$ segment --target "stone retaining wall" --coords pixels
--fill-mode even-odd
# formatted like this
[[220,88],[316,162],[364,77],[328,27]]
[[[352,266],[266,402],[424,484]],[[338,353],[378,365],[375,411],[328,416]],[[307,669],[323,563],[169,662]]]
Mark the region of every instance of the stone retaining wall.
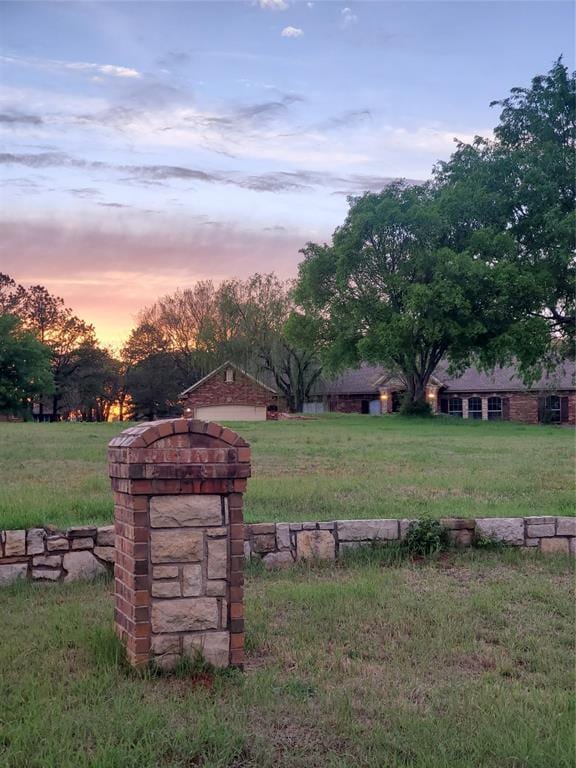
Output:
[[0,531],[0,585],[8,584],[23,578],[38,581],[74,581],[90,579],[105,573],[112,573],[115,553],[114,542],[114,526],[97,527],[93,526],[78,526],[62,531],[46,528]]
[[[334,560],[347,550],[373,542],[400,541],[405,535],[411,520],[375,519],[371,520],[344,520],[328,522],[274,523],[246,524],[245,529],[245,541],[244,550],[246,558],[262,559],[267,568],[283,567],[299,560],[319,559],[324,560]],[[532,549],[536,548],[545,553],[559,553],[576,555],[576,518],[547,516],[519,518],[447,518],[440,521],[448,528],[453,545],[459,548],[470,547],[478,538],[491,539],[512,546]]]
[[[111,570],[114,559],[114,527],[79,526],[62,531],[40,528],[25,530],[0,531],[0,585],[26,578],[37,581],[71,581],[88,579]],[[244,530],[244,554],[246,559],[262,559],[267,568],[283,567],[299,560],[333,560],[349,549],[376,541],[397,541],[403,538],[409,526],[410,520],[376,519],[372,520],[345,520],[326,522],[274,523],[246,524]],[[525,549],[538,549],[544,553],[576,554],[576,517],[543,516],[520,518],[448,518],[441,521],[449,530],[454,546],[467,548],[479,537],[488,538]]]

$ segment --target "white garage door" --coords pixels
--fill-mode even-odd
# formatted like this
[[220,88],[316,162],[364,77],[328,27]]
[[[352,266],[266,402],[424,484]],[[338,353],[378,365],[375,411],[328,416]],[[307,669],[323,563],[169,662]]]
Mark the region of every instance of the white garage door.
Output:
[[222,405],[220,406],[209,406],[196,408],[195,418],[203,420],[219,422],[222,421],[255,421],[266,420],[266,406],[234,405]]

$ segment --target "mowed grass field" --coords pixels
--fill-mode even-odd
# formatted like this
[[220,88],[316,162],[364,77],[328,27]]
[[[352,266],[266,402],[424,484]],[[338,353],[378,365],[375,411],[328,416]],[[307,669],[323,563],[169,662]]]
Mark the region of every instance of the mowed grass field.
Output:
[[[236,423],[229,425],[250,441],[253,453],[253,472],[245,499],[247,521],[291,521],[386,517],[414,517],[426,512],[433,516],[479,516],[574,515],[574,431],[566,428],[490,422],[466,422],[441,418],[427,420],[330,414],[316,419],[252,423]],[[128,424],[1,424],[0,429],[0,529],[50,524],[58,526],[112,521],[113,509],[106,464],[106,445]]]
[[112,630],[113,600],[110,582],[68,585],[22,584],[2,590],[2,642],[0,646],[0,765],[7,768],[363,768],[571,768],[574,764],[574,565],[565,557],[471,551],[421,565],[380,566],[376,552],[348,557],[343,563],[271,573],[248,572],[246,589],[247,671],[227,671],[195,681],[191,676],[139,677],[125,667]]

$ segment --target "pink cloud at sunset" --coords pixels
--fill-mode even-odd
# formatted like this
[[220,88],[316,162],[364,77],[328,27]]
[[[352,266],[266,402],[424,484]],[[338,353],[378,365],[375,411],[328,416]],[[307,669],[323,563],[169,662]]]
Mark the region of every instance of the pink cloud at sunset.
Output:
[[1,269],[23,284],[42,284],[52,293],[63,297],[78,315],[95,325],[98,336],[104,343],[116,346],[122,343],[135,323],[136,314],[159,297],[200,280],[212,279],[216,282],[228,277],[244,277],[257,271],[275,271],[280,277],[295,277],[301,256],[298,251],[306,242],[307,236],[279,231],[256,232],[225,225],[217,226],[188,225],[177,231],[108,231],[96,226],[65,226],[58,222],[11,221],[4,223],[0,255]]

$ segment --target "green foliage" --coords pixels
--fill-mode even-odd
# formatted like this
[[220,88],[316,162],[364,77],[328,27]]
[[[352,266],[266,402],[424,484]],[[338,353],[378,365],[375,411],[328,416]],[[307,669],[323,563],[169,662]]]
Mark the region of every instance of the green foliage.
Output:
[[483,534],[476,531],[473,542],[474,548],[482,550],[500,552],[508,548],[505,542],[494,537]]
[[447,358],[459,365],[464,365],[474,351],[505,331],[509,325],[509,306],[499,299],[499,284],[504,279],[499,268],[475,258],[473,254],[451,242],[452,222],[436,190],[428,185],[409,187],[397,182],[380,193],[369,193],[352,200],[345,223],[334,232],[332,245],[321,247],[311,243],[302,251],[305,257],[299,268],[299,278],[296,295],[303,316],[308,318],[308,333],[317,335],[316,340],[328,368],[334,370],[366,361],[400,372],[406,382],[408,399],[415,402],[423,400],[430,377],[441,360]]
[[576,78],[559,59],[547,74],[533,78],[529,88],[513,88],[509,97],[491,104],[502,108],[492,141],[478,137],[471,145],[461,144],[450,160],[436,167],[436,184],[455,224],[454,237],[480,259],[509,266],[498,286],[509,304],[513,322],[508,332],[483,351],[484,362],[488,365],[500,360],[518,359],[527,378],[547,352],[553,355],[573,353],[576,301],[574,290],[576,267],[574,256],[576,248]]
[[28,409],[32,398],[52,389],[52,378],[50,368],[50,349],[36,339],[33,333],[24,329],[20,320],[15,315],[0,315],[0,412],[18,414]]
[[437,554],[449,548],[450,544],[448,529],[437,520],[424,515],[418,520],[411,522],[405,537],[403,544],[407,552],[411,556],[418,555],[425,556],[429,556]]
[[132,406],[135,417],[149,419],[179,415],[181,411],[179,403],[179,395],[189,384],[189,380],[183,373],[177,362],[176,355],[171,352],[158,352],[150,354],[128,367],[125,376],[126,386],[132,400]]
[[423,399],[414,401],[408,398],[404,398],[400,408],[400,414],[404,416],[425,418],[432,417],[433,413],[429,403]]
[[494,140],[478,138],[470,145],[460,144],[449,162],[437,164],[433,184],[410,187],[396,182],[380,193],[367,193],[351,200],[346,221],[334,231],[330,246],[310,243],[304,248],[296,294],[300,315],[307,318],[308,343],[318,345],[327,368],[334,371],[366,361],[403,373],[411,401],[421,400],[432,372],[443,357],[458,371],[474,361],[485,368],[517,362],[527,381],[539,375],[541,366],[570,351],[575,332],[576,226],[575,195],[576,79],[559,60],[546,76],[535,77],[530,88],[514,88],[509,98],[497,103],[502,109]]

